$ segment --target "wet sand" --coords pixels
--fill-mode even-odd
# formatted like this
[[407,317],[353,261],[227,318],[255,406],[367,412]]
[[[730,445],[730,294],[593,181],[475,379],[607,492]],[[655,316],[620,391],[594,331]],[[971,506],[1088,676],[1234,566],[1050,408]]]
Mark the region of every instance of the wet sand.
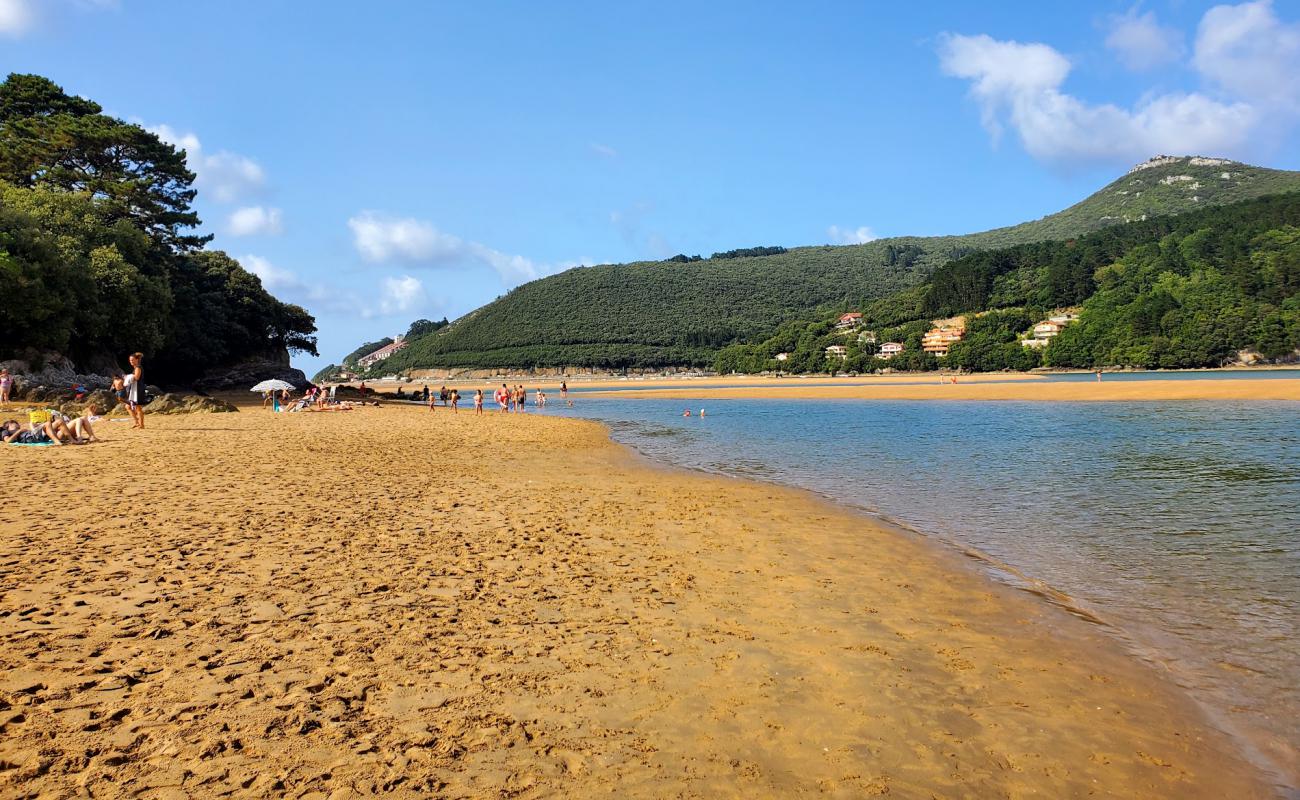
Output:
[[376,792],[454,797],[738,797],[777,796],[1250,798],[1271,794],[1225,740],[1162,676],[1122,654],[1098,628],[1059,607],[989,580],[954,554],[798,491],[652,467],[610,441],[595,423],[530,416],[486,417],[392,406],[337,414],[238,414],[149,417],[143,433],[105,422],[103,445],[5,449],[10,477],[0,512],[0,797],[349,797]]
[[932,377],[906,385],[898,383],[877,383],[836,386],[801,386],[779,385],[736,388],[684,387],[627,391],[610,390],[590,393],[591,396],[683,399],[832,399],[1026,401],[1128,401],[1241,400],[1300,400],[1300,379],[1259,379],[1104,381],[1057,382],[1035,381],[1008,383],[978,382],[964,376],[955,384]]

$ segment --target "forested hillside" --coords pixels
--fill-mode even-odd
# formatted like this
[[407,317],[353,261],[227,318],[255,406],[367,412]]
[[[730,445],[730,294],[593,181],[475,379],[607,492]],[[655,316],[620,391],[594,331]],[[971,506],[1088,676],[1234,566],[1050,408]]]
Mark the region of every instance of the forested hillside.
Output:
[[[1300,191],[1191,213],[1114,226],[1075,239],[1037,243],[974,253],[940,267],[926,284],[864,307],[862,329],[875,333],[870,337],[834,331],[832,317],[787,323],[764,341],[730,346],[720,352],[714,367],[723,372],[913,369],[956,368],[979,371],[1047,366],[1086,368],[1114,366],[1156,368],[1216,367],[1235,359],[1241,351],[1252,351],[1265,360],[1292,357],[1300,346]],[[965,316],[966,334],[943,359],[921,351],[921,338],[933,319]],[[1025,347],[1021,342],[1033,324],[1061,308],[1078,308],[1078,318],[1041,350]],[[881,342],[904,343],[905,353],[887,361],[876,357]],[[845,345],[846,358],[827,357],[826,346]]]
[[922,284],[938,267],[974,252],[1053,239],[1063,239],[1158,214],[1175,214],[1300,188],[1300,173],[1264,169],[1218,159],[1161,157],[1147,162],[1075,206],[1037,221],[964,236],[901,237],[848,246],[740,249],[698,260],[686,255],[666,261],[582,267],[526,284],[431,335],[421,336],[384,363],[384,372],[433,367],[596,367],[612,369],[677,365],[709,366],[720,349],[730,344],[760,340],[790,319],[808,319],[824,312],[860,308]]
[[194,232],[200,221],[191,208],[195,175],[186,166],[186,156],[141,127],[103,114],[97,103],[68,94],[41,76],[11,74],[0,86],[0,360],[21,356],[39,359],[42,353],[60,353],[88,370],[125,362],[126,353],[144,351],[154,381],[187,382],[209,369],[253,359],[287,362],[287,351],[315,352],[315,321],[303,308],[278,301],[265,291],[259,279],[223,252],[202,250],[208,239]]

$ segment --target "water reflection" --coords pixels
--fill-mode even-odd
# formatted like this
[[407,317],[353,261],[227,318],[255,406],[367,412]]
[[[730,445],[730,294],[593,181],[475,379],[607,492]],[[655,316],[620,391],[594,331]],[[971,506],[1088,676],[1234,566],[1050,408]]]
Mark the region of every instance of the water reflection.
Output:
[[974,547],[1072,599],[1108,623],[1134,651],[1164,665],[1199,698],[1235,724],[1290,743],[1300,741],[1300,639],[1300,539],[1296,501],[1300,494],[1300,406],[1287,403],[1194,403],[1071,404],[854,401],[709,401],[707,418],[681,418],[680,400],[582,399],[578,412],[610,421],[614,436],[652,457],[683,466],[793,484],[884,515],[931,535]]

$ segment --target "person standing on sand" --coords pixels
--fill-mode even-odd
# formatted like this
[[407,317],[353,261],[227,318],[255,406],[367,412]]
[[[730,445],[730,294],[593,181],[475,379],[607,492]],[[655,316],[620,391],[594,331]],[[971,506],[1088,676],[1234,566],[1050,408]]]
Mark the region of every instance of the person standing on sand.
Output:
[[560,392],[562,400],[568,400],[568,391],[567,382],[563,381],[561,383]]
[[422,400],[427,403],[430,398],[430,391],[427,384],[423,386],[422,393]]
[[145,390],[142,367],[143,353],[137,352],[130,355],[128,360],[133,370],[126,377],[127,403],[128,411],[133,421],[132,428],[144,429],[143,409]]
[[7,367],[0,369],[0,403],[9,403],[13,384],[13,378]]
[[495,398],[500,407],[500,413],[508,413],[511,405],[511,395],[504,382],[495,394]]
[[480,416],[483,412],[483,403],[484,399],[482,390],[480,389],[475,391],[474,402],[475,414]]
[[458,413],[459,392],[454,388],[450,390],[449,397],[450,405],[454,413]]
[[1097,368],[1096,373],[1096,381],[1098,382],[1102,382],[1102,370]]

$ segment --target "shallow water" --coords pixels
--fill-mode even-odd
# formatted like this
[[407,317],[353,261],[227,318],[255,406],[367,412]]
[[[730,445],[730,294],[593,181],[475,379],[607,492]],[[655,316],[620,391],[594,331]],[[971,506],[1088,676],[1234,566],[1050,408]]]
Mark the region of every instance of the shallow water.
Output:
[[[583,397],[572,412],[609,423],[615,439],[669,464],[800,486],[872,512],[925,534],[987,555],[989,572],[1104,625],[1118,640],[1179,682],[1287,786],[1296,787],[1296,744],[1300,739],[1300,531],[1300,404],[1279,402],[1077,403],[603,399]],[[681,418],[683,406],[707,405],[708,417]]]

